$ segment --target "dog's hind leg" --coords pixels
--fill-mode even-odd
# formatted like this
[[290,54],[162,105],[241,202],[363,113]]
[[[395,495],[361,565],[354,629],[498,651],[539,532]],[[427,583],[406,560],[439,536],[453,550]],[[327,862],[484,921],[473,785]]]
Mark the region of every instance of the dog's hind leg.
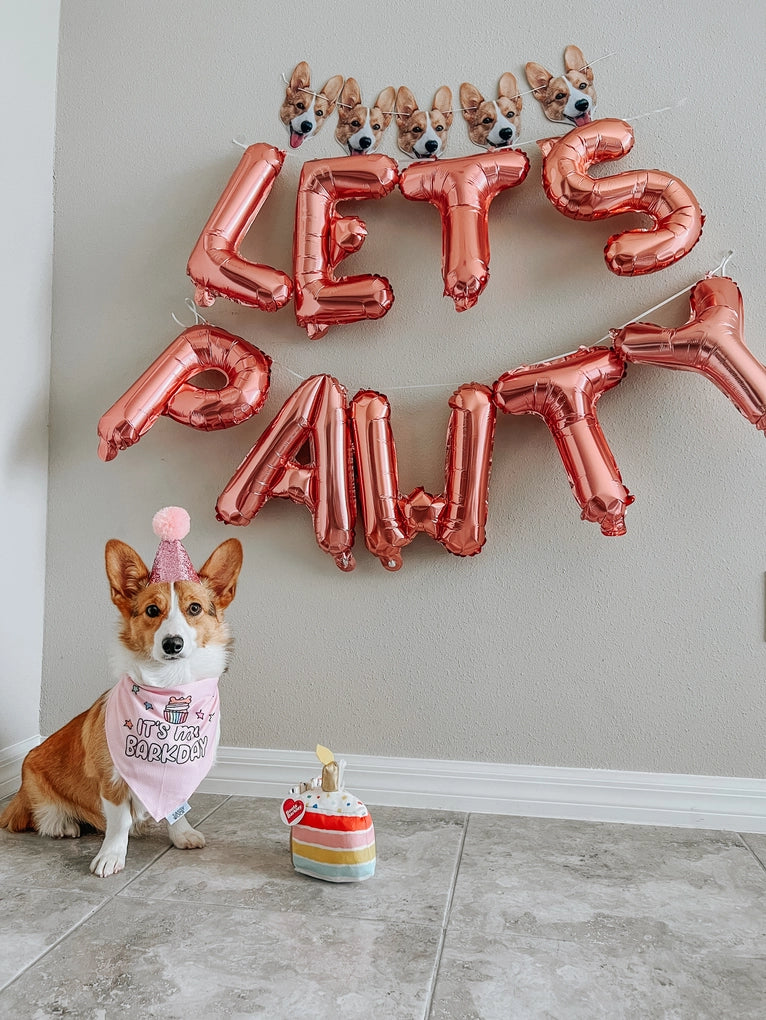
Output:
[[120,872],[124,868],[129,834],[132,822],[130,801],[127,797],[121,804],[115,804],[102,796],[102,807],[106,821],[105,836],[99,852],[90,864],[90,871],[101,878]]
[[68,811],[66,805],[49,802],[34,807],[33,812],[35,826],[40,834],[53,838],[76,838],[80,836],[80,825],[75,815]]

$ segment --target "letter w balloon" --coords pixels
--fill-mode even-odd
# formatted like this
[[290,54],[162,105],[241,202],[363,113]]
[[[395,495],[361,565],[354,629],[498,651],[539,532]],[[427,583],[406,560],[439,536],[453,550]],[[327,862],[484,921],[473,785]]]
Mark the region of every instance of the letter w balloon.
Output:
[[429,535],[458,556],[476,555],[484,545],[488,490],[496,414],[491,389],[478,383],[461,386],[450,400],[451,413],[448,432],[444,492],[434,497],[419,487],[407,496],[400,494],[396,452],[390,425],[390,406],[386,397],[372,391],[361,391],[352,399],[351,414],[367,549],[389,570],[398,570],[402,564],[401,551],[420,531]]

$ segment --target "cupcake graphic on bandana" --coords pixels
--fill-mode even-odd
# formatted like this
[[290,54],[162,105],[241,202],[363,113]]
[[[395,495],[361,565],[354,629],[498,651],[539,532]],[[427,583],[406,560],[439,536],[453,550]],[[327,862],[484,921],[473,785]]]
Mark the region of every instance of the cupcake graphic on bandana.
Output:
[[164,710],[164,717],[167,722],[173,724],[183,724],[187,720],[191,704],[191,695],[184,697],[175,697],[171,696]]

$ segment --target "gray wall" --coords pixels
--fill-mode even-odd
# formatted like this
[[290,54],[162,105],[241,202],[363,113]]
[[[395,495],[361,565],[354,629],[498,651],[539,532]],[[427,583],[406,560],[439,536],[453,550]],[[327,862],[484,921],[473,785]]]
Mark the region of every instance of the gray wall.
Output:
[[[357,539],[356,572],[343,575],[315,545],[309,513],[287,501],[273,500],[248,528],[229,528],[214,520],[216,496],[301,377],[328,371],[349,389],[372,388],[390,395],[403,490],[441,488],[449,395],[461,382],[493,380],[507,370],[588,344],[706,274],[731,246],[737,253],[729,268],[744,293],[750,346],[764,360],[762,132],[752,100],[761,87],[763,16],[754,0],[726,16],[715,3],[670,5],[653,0],[617,7],[584,0],[576,17],[508,3],[420,5],[322,5],[321,14],[297,17],[289,5],[217,2],[102,4],[63,0],[59,82],[49,543],[42,721],[45,733],[88,704],[109,683],[105,655],[114,621],[102,564],[104,540],[117,535],[153,557],[152,513],[169,502],[187,506],[194,522],[186,546],[197,563],[222,539],[236,534],[245,546],[245,567],[231,619],[237,638],[235,660],[224,685],[224,745],[311,749],[318,740],[342,752],[739,776],[766,775],[763,735],[765,692],[763,509],[766,498],[766,449],[762,438],[709,382],[697,376],[635,366],[599,406],[600,418],[626,484],[635,495],[625,538],[603,538],[595,525],[582,523],[549,432],[537,419],[500,417],[495,444],[487,543],[480,556],[461,561],[422,536],[404,551],[404,569],[388,574]],[[260,416],[228,432],[203,434],[163,419],[133,448],[106,465],[96,457],[98,418],[180,331],[170,313],[188,322],[186,261],[200,230],[242,153],[231,139],[287,145],[277,114],[284,74],[305,57],[320,83],[335,72],[357,77],[367,98],[389,84],[407,84],[422,98],[467,79],[489,92],[505,69],[521,78],[530,58],[557,68],[566,43],[577,42],[595,64],[600,116],[631,117],[667,106],[671,110],[635,121],[635,151],[612,170],[661,167],[688,182],[708,215],[702,240],[685,260],[660,274],[622,280],[607,271],[601,253],[609,233],[636,223],[632,216],[600,224],[577,223],[556,214],[540,188],[540,155],[533,145],[528,182],[495,201],[491,214],[492,278],[477,307],[459,316],[441,294],[439,221],[434,210],[398,196],[358,206],[371,236],[343,272],[383,272],[393,283],[397,302],[382,321],[337,328],[313,344],[296,325],[291,305],[272,316],[219,299],[208,318],[264,349],[275,361],[271,394]],[[289,270],[296,186],[303,159],[341,154],[328,129],[287,159],[244,252]],[[557,133],[528,95],[523,118],[524,140]],[[685,297],[650,317],[670,326],[686,320],[689,304]],[[449,156],[475,153],[459,117],[452,131]],[[392,130],[382,151],[398,156]]]
[[50,363],[52,251],[53,247],[53,197],[52,193],[59,7],[57,0],[34,0],[4,10],[0,47],[0,95],[7,99],[3,104],[3,158],[0,170],[0,211],[6,239],[0,250],[0,274],[3,296],[3,347],[6,367],[0,411],[0,532],[3,536],[4,595],[0,641],[3,653],[0,687],[6,708],[0,715],[0,751],[38,734],[42,659],[48,466],[48,406]]

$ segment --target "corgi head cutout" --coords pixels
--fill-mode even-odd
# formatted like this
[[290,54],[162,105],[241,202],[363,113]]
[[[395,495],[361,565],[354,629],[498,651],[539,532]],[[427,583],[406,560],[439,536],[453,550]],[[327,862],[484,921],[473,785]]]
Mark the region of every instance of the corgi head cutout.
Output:
[[508,147],[513,145],[518,139],[520,131],[522,99],[518,92],[517,81],[512,73],[506,72],[500,77],[497,100],[486,100],[474,85],[465,82],[460,85],[460,104],[463,116],[467,123],[469,138],[474,144],[488,149]]
[[280,108],[280,120],[288,127],[290,148],[298,148],[303,141],[314,136],[321,128],[333,111],[343,85],[343,77],[339,75],[332,76],[317,93],[312,89],[310,80],[311,74],[309,66],[305,61],[301,61],[295,68],[288,83],[284,100]]
[[549,120],[567,123],[579,127],[591,122],[596,106],[596,95],[593,85],[594,77],[592,69],[587,63],[579,47],[571,45],[566,48],[564,56],[566,74],[555,77],[541,65],[534,62],[527,62],[525,69],[527,79],[535,97],[542,105],[545,115]]
[[348,154],[355,155],[371,153],[377,149],[384,133],[392,121],[396,96],[394,88],[390,86],[382,90],[372,107],[362,106],[359,86],[356,80],[352,77],[347,79],[340,94],[337,105],[337,115],[338,121],[334,136]]
[[412,159],[436,158],[444,154],[448,133],[453,121],[452,102],[452,92],[447,86],[443,86],[436,92],[431,111],[420,110],[412,93],[406,86],[401,86],[398,90],[396,98],[396,116],[398,132],[398,148]]

